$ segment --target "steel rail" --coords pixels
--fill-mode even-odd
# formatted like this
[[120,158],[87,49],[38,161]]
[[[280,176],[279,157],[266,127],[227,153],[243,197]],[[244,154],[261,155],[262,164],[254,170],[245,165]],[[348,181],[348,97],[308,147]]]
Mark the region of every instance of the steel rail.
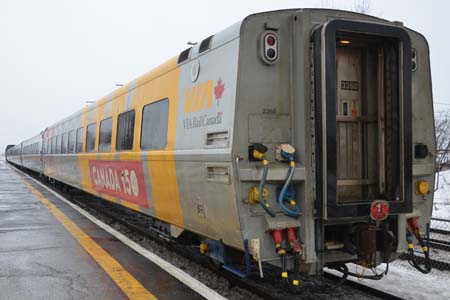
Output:
[[[378,297],[382,299],[393,300],[403,300],[404,298],[394,295],[385,291],[380,290],[369,286],[364,284],[362,284],[352,280],[347,280],[345,283],[346,285],[361,291]],[[336,281],[337,281],[341,279],[342,278],[334,274],[324,271],[324,276]]]

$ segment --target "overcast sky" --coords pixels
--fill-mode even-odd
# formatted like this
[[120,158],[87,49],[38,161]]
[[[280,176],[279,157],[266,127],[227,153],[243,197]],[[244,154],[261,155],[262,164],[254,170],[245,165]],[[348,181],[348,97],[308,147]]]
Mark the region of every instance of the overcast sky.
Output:
[[[17,143],[36,134],[47,126],[83,107],[87,101],[96,100],[115,89],[116,83],[126,83],[175,55],[187,47],[187,41],[198,41],[221,30],[252,13],[274,9],[330,6],[334,8],[353,9],[355,1],[321,0],[295,1],[235,0],[218,1],[108,0],[0,0],[0,101],[1,105],[0,126],[0,153],[9,144]],[[371,0],[371,14],[390,20],[400,20],[407,26],[424,34],[428,40],[431,50],[431,62],[435,110],[450,109],[449,75],[450,65],[450,26],[449,21],[450,1],[415,1]]]

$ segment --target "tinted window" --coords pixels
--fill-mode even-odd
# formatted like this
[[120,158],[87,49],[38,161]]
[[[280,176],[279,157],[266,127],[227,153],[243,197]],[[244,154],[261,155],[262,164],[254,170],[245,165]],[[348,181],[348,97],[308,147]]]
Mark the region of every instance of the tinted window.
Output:
[[87,129],[86,144],[86,152],[91,152],[95,151],[95,146],[96,128],[96,124],[94,123],[89,125],[88,125]]
[[54,153],[59,154],[61,153],[61,135],[58,135],[56,138],[56,152]]
[[69,132],[68,143],[68,153],[74,153],[75,151],[75,147],[76,137],[75,130],[73,130]]
[[83,151],[83,146],[84,132],[84,128],[82,127],[77,129],[76,140],[76,153],[84,152]]
[[119,115],[118,120],[117,134],[116,145],[116,150],[120,151],[121,150],[131,150],[133,146],[134,133],[135,115],[135,110],[129,111]]
[[68,133],[64,133],[62,136],[62,142],[61,153],[67,153],[68,139]]
[[141,137],[141,149],[162,149],[165,147],[167,138],[168,114],[169,102],[167,98],[163,100],[159,101],[145,106],[143,110],[142,124]]
[[109,118],[102,121],[101,120],[100,126],[99,147],[99,152],[107,152],[111,150],[111,146],[112,128],[112,118]]

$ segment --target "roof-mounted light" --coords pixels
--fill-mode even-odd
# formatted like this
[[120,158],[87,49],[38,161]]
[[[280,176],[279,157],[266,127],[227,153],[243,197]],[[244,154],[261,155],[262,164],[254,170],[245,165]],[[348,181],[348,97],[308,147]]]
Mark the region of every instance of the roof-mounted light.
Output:
[[349,40],[348,40],[343,39],[339,40],[339,43],[343,45],[347,45],[351,43],[351,41]]

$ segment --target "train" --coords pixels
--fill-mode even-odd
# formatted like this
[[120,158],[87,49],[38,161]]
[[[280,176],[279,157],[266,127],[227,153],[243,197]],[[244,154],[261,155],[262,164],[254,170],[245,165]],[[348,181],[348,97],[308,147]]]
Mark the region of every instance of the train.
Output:
[[347,272],[344,264],[353,263],[371,269],[394,260],[418,243],[428,258],[425,241],[432,212],[436,146],[428,43],[423,35],[402,24],[355,12],[323,9],[288,9],[253,14],[223,30],[196,43],[154,69],[71,115],[44,129],[37,135],[6,149],[8,163],[30,170],[49,181],[66,185],[147,215],[155,221],[155,227],[173,240],[182,239],[198,246],[199,251],[224,268],[242,277],[257,273],[264,278],[264,266],[270,264],[280,268],[280,278],[298,286],[298,274],[318,275],[327,267]]

